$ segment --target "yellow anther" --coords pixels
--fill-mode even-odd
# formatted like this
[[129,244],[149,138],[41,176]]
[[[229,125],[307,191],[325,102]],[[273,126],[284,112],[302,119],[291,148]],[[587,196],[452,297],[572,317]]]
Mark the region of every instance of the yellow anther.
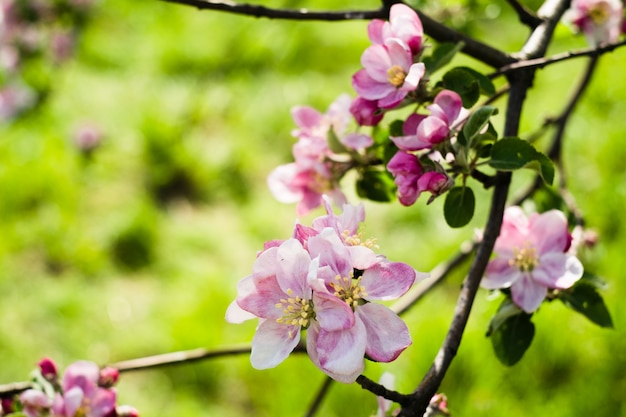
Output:
[[402,67],[398,65],[395,65],[388,69],[387,74],[389,83],[396,87],[402,86],[407,75]]
[[527,244],[522,248],[514,247],[513,252],[514,257],[508,260],[509,265],[518,267],[521,271],[525,272],[529,272],[533,270],[538,264],[538,259],[535,248],[530,245],[531,244]]

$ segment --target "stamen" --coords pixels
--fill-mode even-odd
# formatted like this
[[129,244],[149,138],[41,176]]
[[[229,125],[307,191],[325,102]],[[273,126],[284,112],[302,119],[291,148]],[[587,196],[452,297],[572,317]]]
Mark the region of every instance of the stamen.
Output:
[[[286,299],[280,299],[280,302],[275,304],[275,307],[283,310],[283,316],[275,320],[279,323],[292,326],[299,326],[307,328],[311,320],[315,318],[315,314],[311,300],[307,300],[299,296],[294,297],[290,297]],[[289,288],[286,293],[291,296],[294,292]],[[293,337],[293,331],[289,330],[289,337]]]
[[395,65],[389,68],[387,72],[388,78],[389,83],[396,87],[399,87],[403,85],[407,74],[404,72],[403,68],[398,65]]
[[509,266],[517,266],[521,271],[525,272],[529,272],[533,270],[538,264],[538,259],[535,248],[528,243],[522,248],[515,247],[513,250],[514,257],[509,260]]

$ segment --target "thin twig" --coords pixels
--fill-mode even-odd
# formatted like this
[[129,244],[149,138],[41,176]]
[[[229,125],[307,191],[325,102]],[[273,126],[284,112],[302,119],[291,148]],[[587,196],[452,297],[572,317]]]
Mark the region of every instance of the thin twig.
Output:
[[615,43],[608,44],[598,47],[588,48],[576,51],[570,51],[557,54],[551,56],[532,59],[522,60],[503,66],[493,73],[488,75],[488,77],[492,78],[519,70],[531,68],[540,69],[552,64],[580,57],[596,57],[606,53],[611,52],[620,47],[626,45],[626,40]]
[[323,400],[328,392],[334,381],[331,377],[326,377],[323,382],[315,397],[312,401],[304,417],[312,417],[316,414],[320,407]]
[[123,361],[110,364],[108,366],[118,369],[121,372],[127,372],[162,367],[208,359],[226,356],[230,356],[249,353],[251,352],[251,346],[242,346],[240,347],[219,349],[217,350],[210,350],[201,348],[190,350],[174,352],[145,357]]

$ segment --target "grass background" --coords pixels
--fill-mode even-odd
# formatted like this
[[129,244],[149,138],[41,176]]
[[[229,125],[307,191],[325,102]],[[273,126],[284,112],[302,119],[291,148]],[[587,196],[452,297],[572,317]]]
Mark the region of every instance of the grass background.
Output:
[[[105,363],[195,347],[215,348],[250,342],[256,324],[230,325],[223,320],[225,309],[235,296],[237,280],[249,273],[256,253],[266,240],[288,237],[295,221],[295,207],[274,202],[264,181],[273,166],[291,161],[290,108],[301,103],[324,110],[341,92],[351,92],[350,77],[359,67],[359,56],[368,43],[365,22],[296,22],[255,19],[193,9],[157,1],[102,0],[82,37],[76,58],[55,73],[53,94],[39,112],[0,128],[0,295],[0,383],[24,380],[40,358],[48,355],[64,366],[80,358]],[[604,295],[614,319],[615,330],[601,329],[557,303],[546,304],[535,317],[537,335],[525,358],[511,369],[500,365],[484,335],[488,321],[500,302],[480,291],[460,350],[442,386],[454,416],[626,416],[626,356],[624,282],[626,236],[623,217],[626,198],[626,149],[623,145],[626,86],[622,81],[626,53],[620,49],[601,58],[598,72],[568,129],[564,153],[569,185],[590,226],[598,231],[601,240],[595,249],[581,254],[586,267],[610,283]],[[293,356],[273,370],[253,371],[246,355],[123,375],[119,387],[120,403],[134,404],[144,416],[303,416],[324,377],[305,356]],[[478,212],[470,227],[452,231],[443,223],[441,201],[426,207],[423,201],[409,208],[365,202],[368,219],[364,234],[377,236],[382,253],[425,272],[449,256],[483,224],[489,194],[479,191]],[[427,371],[450,322],[463,273],[459,271],[405,316],[415,342],[396,362],[385,365],[367,364],[366,375],[376,380],[384,370],[395,373],[399,390],[409,392]],[[447,15],[425,3],[425,8],[484,41],[510,52],[520,49],[527,34],[503,3],[468,2],[451,4]],[[560,112],[585,63],[579,59],[540,70],[523,112],[522,135],[531,135],[546,117]],[[356,385],[333,384],[319,416],[369,416],[376,408],[375,398]],[[100,126],[105,136],[102,146],[88,160],[73,146],[72,133],[85,122]],[[263,5],[329,9],[378,7],[376,1],[276,0]],[[560,26],[551,52],[583,47],[585,42]],[[522,190],[529,176],[516,175],[513,191]],[[467,58],[459,57],[455,64],[474,64]]]

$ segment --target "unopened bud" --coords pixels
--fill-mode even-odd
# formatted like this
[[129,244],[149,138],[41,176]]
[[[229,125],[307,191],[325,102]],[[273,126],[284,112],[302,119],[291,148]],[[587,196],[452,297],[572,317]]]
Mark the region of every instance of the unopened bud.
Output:
[[58,376],[58,371],[57,367],[55,363],[52,359],[48,358],[43,358],[38,364],[41,374],[46,380],[50,381],[55,380]]
[[115,385],[119,378],[119,371],[117,368],[109,367],[105,367],[100,370],[98,381],[98,386],[105,388],[109,388]]
[[133,407],[129,405],[121,405],[116,408],[117,417],[139,417],[139,413],[138,410]]

